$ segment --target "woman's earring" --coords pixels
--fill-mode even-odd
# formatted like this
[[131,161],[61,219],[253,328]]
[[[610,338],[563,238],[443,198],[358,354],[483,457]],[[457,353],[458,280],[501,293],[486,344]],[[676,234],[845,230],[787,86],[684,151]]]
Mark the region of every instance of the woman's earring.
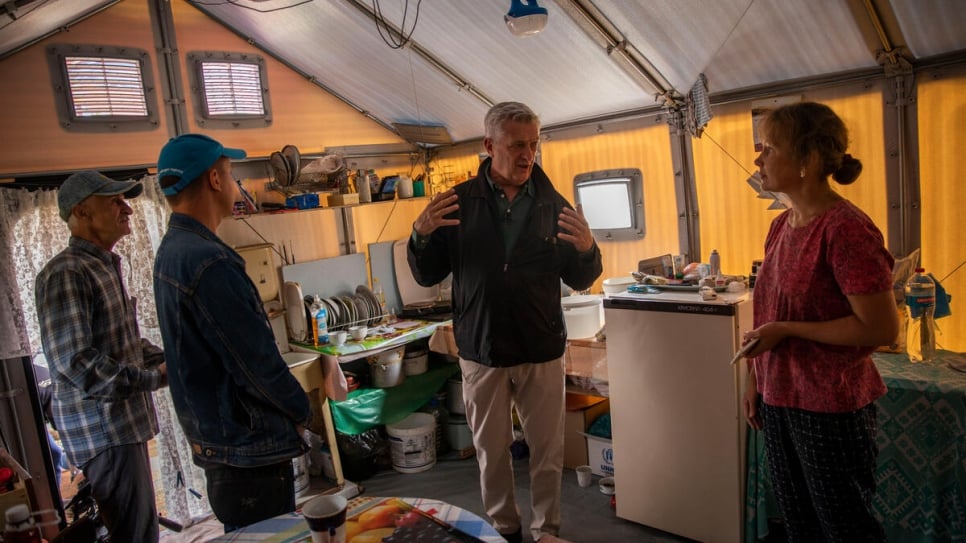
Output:
[[806,172],[804,168],[800,170],[800,176],[803,180],[805,178]]

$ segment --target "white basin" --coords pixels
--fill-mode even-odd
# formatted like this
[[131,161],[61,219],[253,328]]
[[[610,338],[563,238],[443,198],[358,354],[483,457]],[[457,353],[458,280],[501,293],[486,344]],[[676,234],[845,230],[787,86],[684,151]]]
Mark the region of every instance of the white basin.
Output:
[[320,355],[316,353],[296,352],[287,352],[281,354],[289,368],[300,366],[311,362],[319,358]]

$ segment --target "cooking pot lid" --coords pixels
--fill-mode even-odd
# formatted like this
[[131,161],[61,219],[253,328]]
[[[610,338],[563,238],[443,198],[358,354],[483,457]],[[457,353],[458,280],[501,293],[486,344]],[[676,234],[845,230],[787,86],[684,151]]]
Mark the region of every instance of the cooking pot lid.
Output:
[[307,340],[308,327],[306,318],[306,314],[300,282],[286,281],[283,285],[283,301],[286,311],[286,321],[288,325],[289,336],[292,340],[302,342]]
[[571,295],[573,296],[561,297],[561,304],[564,309],[573,309],[598,305],[602,304],[602,297],[595,295]]

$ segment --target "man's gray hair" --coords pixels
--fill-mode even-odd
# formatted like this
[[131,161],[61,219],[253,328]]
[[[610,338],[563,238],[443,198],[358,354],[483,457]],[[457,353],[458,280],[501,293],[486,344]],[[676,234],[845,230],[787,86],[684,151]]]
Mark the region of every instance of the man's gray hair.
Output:
[[502,102],[493,106],[487,113],[484,120],[486,137],[495,139],[502,134],[503,124],[507,121],[512,121],[526,123],[536,123],[539,128],[540,122],[539,117],[525,104],[518,102]]

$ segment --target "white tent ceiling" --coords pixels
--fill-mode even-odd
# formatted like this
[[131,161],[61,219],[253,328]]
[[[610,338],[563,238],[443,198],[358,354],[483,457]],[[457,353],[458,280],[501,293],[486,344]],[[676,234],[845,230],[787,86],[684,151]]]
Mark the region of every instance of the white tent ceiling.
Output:
[[[503,21],[510,0],[184,0],[382,124],[411,123],[445,126],[456,142],[482,137],[481,119],[491,103],[507,100],[524,101],[537,111],[546,127],[653,110],[681,100],[704,73],[712,99],[784,82],[881,71],[880,51],[891,50],[914,65],[939,58],[966,59],[966,0],[540,0],[550,13],[545,31],[525,39],[511,35]],[[115,3],[111,0],[11,0],[0,7],[0,58]],[[403,48],[390,48],[386,29],[380,34],[373,15],[377,7],[387,25],[412,37]]]

